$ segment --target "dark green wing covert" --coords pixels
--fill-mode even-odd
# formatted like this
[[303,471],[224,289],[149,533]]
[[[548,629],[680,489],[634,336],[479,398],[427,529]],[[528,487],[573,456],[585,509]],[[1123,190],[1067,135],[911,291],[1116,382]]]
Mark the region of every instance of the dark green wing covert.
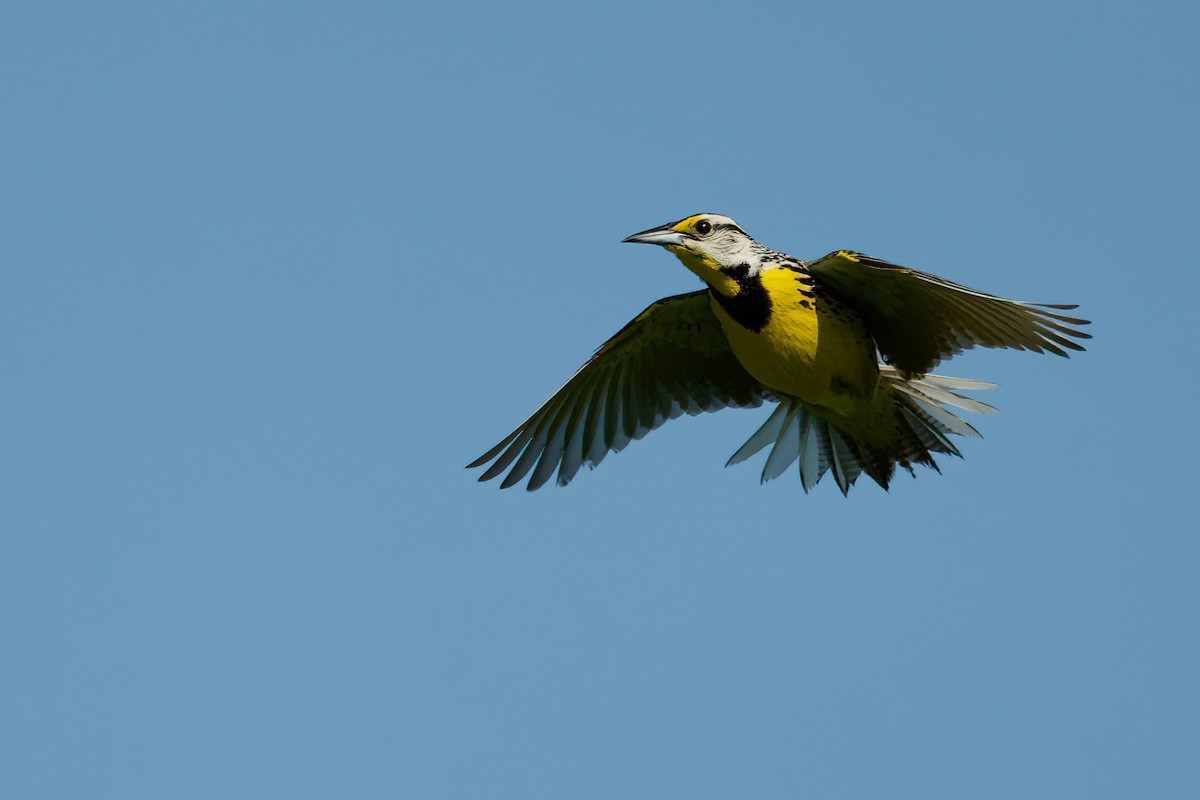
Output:
[[1078,306],[1038,304],[1009,300],[983,293],[930,274],[881,261],[865,255],[839,250],[806,265],[817,286],[855,309],[862,316],[886,361],[907,375],[925,374],[942,360],[975,346],[1021,349],[1067,356],[1067,351],[1085,349],[1071,338],[1088,340],[1091,336],[1070,326],[1087,325],[1089,321],[1052,312],[1072,309]]
[[609,451],[620,451],[629,443],[681,414],[697,414],[727,407],[754,407],[760,405],[768,392],[738,363],[711,308],[707,290],[664,298],[652,304],[603,345],[542,407],[508,436],[467,467],[479,467],[494,461],[479,479],[491,480],[512,466],[500,486],[507,489],[533,471],[526,488],[536,490],[558,469],[558,485],[566,485],[584,464],[595,467]]

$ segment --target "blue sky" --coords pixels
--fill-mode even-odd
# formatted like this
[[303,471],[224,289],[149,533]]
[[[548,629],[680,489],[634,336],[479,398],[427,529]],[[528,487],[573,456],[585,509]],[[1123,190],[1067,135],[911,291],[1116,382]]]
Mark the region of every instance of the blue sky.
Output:
[[[0,36],[0,214],[2,383],[0,441],[0,795],[38,797],[1194,797],[1200,789],[1200,661],[1194,345],[1199,118],[1195,101],[1197,11],[1186,4],[994,4],[605,4],[601,7],[254,3],[38,3],[8,9]],[[619,244],[624,235],[704,209],[730,214],[761,241],[804,258],[848,246],[1011,298],[1080,303],[1097,339],[1073,360],[980,350],[943,365],[943,373],[1000,381],[964,457],[882,492],[865,480],[845,500],[829,478],[807,497],[794,474],[760,487],[759,464],[722,468],[767,409],[676,420],[562,489],[501,492],[462,468],[542,402],[609,335],[652,300],[698,286],[665,252]]]

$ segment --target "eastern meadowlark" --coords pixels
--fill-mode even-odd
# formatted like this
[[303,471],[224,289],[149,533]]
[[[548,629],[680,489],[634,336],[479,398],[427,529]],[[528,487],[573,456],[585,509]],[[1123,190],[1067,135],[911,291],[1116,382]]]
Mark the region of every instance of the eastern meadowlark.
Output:
[[1057,313],[1077,306],[1024,303],[985,294],[932,275],[842,249],[807,263],[757,243],[729,217],[705,212],[630,236],[623,241],[664,246],[706,283],[706,289],[657,300],[612,337],[528,420],[468,467],[490,465],[479,480],[490,480],[510,468],[500,486],[507,489],[532,472],[527,489],[538,489],[558,470],[557,483],[565,486],[584,464],[591,466],[674,417],[731,407],[756,407],[769,400],[778,404],[771,416],[727,462],[738,463],[771,445],[761,480],[775,478],[796,461],[806,493],[829,470],[844,495],[863,471],[886,490],[898,464],[912,474],[915,463],[936,468],[933,453],[961,455],[947,435],[979,436],[978,432],[949,408],[982,413],[996,409],[958,392],[991,388],[995,384],[928,374],[940,361],[975,346],[1049,352],[1064,356],[1090,335],[1074,328],[1089,322]]

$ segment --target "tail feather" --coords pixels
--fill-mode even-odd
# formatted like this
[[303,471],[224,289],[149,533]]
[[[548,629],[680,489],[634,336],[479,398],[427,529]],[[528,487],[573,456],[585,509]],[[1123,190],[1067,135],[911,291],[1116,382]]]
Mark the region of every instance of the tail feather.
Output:
[[763,424],[730,459],[728,464],[740,463],[771,445],[761,478],[763,482],[776,478],[798,460],[802,487],[808,491],[830,470],[840,490],[845,494],[864,471],[886,490],[897,465],[913,474],[913,465],[919,464],[936,469],[933,453],[962,456],[948,435],[979,437],[978,431],[950,409],[987,413],[996,410],[991,406],[962,395],[957,391],[975,391],[993,388],[995,383],[932,375],[907,380],[897,371],[886,368],[882,371],[880,391],[888,391],[893,399],[897,438],[890,446],[883,448],[854,437],[797,398],[782,397],[778,406]]
[[831,451],[834,477],[844,496],[848,493],[850,487],[862,472],[864,468],[864,460],[850,441],[835,426],[826,426]]
[[780,476],[799,456],[800,448],[799,427],[799,415],[804,414],[803,409],[793,404],[788,404],[786,413],[775,442],[764,466],[761,476],[761,482],[766,482]]
[[821,446],[821,438],[819,430],[819,420],[805,412],[805,423],[802,430],[802,453],[800,459],[800,469],[802,486],[806,494],[814,487],[828,468],[828,455]]
[[[941,376],[928,376],[920,381],[905,381],[895,386],[896,389],[917,398],[976,413],[991,413],[997,411],[995,407],[977,400],[962,395],[950,390],[950,387],[933,382],[929,378],[936,378]],[[971,387],[972,390],[984,390],[992,388],[996,385],[979,381],[974,383],[979,385]]]
[[756,454],[767,446],[775,443],[788,412],[788,405],[781,403],[774,410],[767,420],[730,458],[726,464],[727,467],[744,461]]

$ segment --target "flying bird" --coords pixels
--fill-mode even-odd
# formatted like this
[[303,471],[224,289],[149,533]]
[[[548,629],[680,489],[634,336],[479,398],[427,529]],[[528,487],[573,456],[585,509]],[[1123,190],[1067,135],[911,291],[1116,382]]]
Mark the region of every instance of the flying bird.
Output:
[[1090,322],[1058,313],[1078,306],[1025,303],[989,295],[932,275],[843,249],[812,261],[803,261],[759,244],[728,216],[704,212],[629,236],[622,241],[663,246],[706,283],[705,289],[656,300],[605,343],[548,401],[510,434],[467,467],[490,465],[478,479],[487,481],[507,471],[500,487],[509,488],[531,473],[527,489],[537,490],[557,472],[557,484],[566,486],[586,463],[589,467],[679,415],[777,403],[772,415],[727,462],[734,465],[770,446],[760,479],[772,480],[797,462],[805,493],[830,471],[843,495],[863,472],[886,490],[898,466],[913,474],[917,464],[937,469],[934,453],[962,456],[948,435],[978,436],[978,431],[950,409],[983,413],[996,409],[960,393],[991,388],[996,384],[929,374],[939,362],[974,346],[1050,352],[1062,356],[1085,349],[1074,340],[1092,338],[1076,328]]

